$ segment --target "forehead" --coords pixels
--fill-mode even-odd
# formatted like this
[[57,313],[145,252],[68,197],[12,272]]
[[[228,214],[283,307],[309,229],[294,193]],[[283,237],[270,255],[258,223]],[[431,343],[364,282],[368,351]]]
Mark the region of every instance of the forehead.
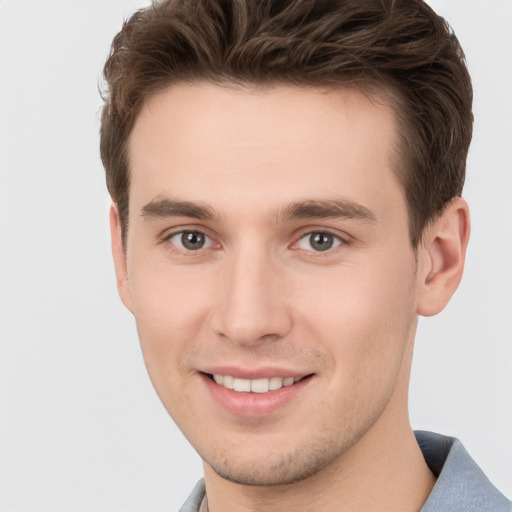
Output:
[[390,105],[382,99],[351,89],[324,90],[291,86],[278,86],[255,90],[239,87],[224,87],[203,83],[177,85],[150,98],[143,107],[132,131],[129,142],[129,155],[131,175],[130,204],[137,207],[157,196],[183,196],[187,199],[209,202],[214,198],[224,199],[230,194],[233,205],[241,195],[247,202],[252,196],[261,204],[275,205],[281,199],[307,195],[315,198],[336,195],[369,201],[389,190],[393,196],[400,190],[393,171],[396,140],[395,119]]

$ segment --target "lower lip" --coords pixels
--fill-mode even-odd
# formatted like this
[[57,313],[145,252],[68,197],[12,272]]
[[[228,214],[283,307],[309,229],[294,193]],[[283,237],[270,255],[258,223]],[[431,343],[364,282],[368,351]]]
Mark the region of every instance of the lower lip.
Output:
[[228,389],[223,386],[217,384],[207,376],[203,374],[203,378],[209,391],[215,400],[229,412],[237,416],[246,417],[262,417],[272,414],[286,405],[294,399],[310,382],[312,377],[307,377],[290,386],[283,387],[277,390],[261,393],[238,392]]

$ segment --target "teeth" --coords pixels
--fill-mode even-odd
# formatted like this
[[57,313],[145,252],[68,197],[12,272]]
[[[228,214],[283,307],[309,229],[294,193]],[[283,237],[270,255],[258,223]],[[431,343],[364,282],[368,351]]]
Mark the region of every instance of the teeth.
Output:
[[[234,378],[230,376],[224,376],[223,379],[223,383],[222,385],[228,389],[234,389]],[[221,375],[220,377],[222,377]]]
[[303,377],[286,377],[288,378],[276,377],[250,380],[248,379],[235,378],[231,376],[214,374],[213,378],[216,383],[228,389],[232,389],[238,392],[244,392],[263,393],[280,389],[280,388],[290,386],[296,382],[300,381]]
[[269,390],[276,390],[281,388],[282,386],[283,388],[283,378],[279,377],[273,377],[269,379]]
[[265,379],[261,379],[251,380],[250,383],[250,390],[255,393],[265,393],[269,391],[269,379],[263,378]]
[[235,378],[234,380],[234,384],[233,388],[235,391],[242,392],[250,392],[251,390],[251,381],[246,379]]

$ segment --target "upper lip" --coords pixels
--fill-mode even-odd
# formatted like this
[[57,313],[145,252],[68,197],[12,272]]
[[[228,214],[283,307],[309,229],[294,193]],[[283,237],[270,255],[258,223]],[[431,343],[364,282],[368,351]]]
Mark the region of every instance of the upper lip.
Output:
[[284,378],[291,377],[304,377],[311,374],[313,372],[307,372],[287,368],[275,367],[266,367],[244,368],[237,366],[231,366],[223,365],[221,366],[216,366],[206,367],[200,370],[203,373],[213,375],[227,375],[236,378],[251,380],[276,377],[280,377]]

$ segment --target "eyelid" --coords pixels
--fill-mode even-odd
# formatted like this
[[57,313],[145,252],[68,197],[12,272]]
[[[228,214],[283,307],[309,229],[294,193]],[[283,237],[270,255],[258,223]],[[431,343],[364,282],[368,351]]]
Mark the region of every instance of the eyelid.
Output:
[[[215,235],[212,235],[209,229],[203,226],[191,225],[181,225],[162,231],[158,236],[158,244],[167,243],[172,246],[174,251],[184,253],[191,255],[195,253],[200,253],[207,249],[213,248],[218,249],[223,245],[217,241]],[[289,248],[296,250],[302,250],[318,254],[319,255],[331,252],[341,245],[342,246],[352,244],[353,238],[345,232],[340,232],[334,228],[309,226],[301,228],[299,232],[294,236]],[[317,251],[298,248],[299,241],[305,237],[316,233],[320,233],[327,234],[337,239],[340,243],[325,251]],[[182,234],[185,232],[196,232],[205,236],[209,241],[208,246],[195,250],[182,249],[170,241],[172,237]]]
[[[171,250],[182,255],[192,256],[201,253],[208,249],[215,248],[219,248],[221,246],[209,232],[209,230],[201,226],[187,225],[168,229],[160,234],[158,242],[159,244],[166,243],[171,246]],[[187,232],[198,233],[204,236],[208,245],[196,250],[192,250],[180,247],[170,240],[177,235],[181,235]]]
[[310,225],[311,226],[306,226],[296,230],[294,237],[295,241],[307,235],[310,235],[314,233],[325,233],[338,238],[342,241],[346,243],[350,243],[354,238],[346,232],[333,227]]
[[187,233],[192,234],[201,235],[204,239],[204,246],[201,247],[195,250],[188,249],[182,246],[182,241],[179,241],[179,246],[180,250],[185,250],[186,252],[190,251],[195,252],[209,247],[213,244],[213,240],[207,235],[198,231],[194,231],[184,230],[185,231],[178,232],[171,235],[168,239],[170,241],[176,237],[176,242],[170,242],[174,245],[178,245],[178,240],[183,237],[183,235]]
[[[332,252],[341,246],[350,245],[353,239],[348,234],[340,232],[334,229],[323,227],[308,227],[300,230],[300,232],[295,236],[290,248],[297,250],[301,250],[319,255],[326,255]],[[314,234],[326,234],[336,239],[340,242],[331,248],[324,251],[316,251],[312,249],[303,249],[298,246],[299,242],[306,237]]]
[[214,239],[215,237],[211,234],[211,230],[210,230],[202,225],[188,224],[182,224],[170,227],[163,229],[157,234],[157,238],[163,242],[167,241],[169,238],[177,234],[185,232],[197,232],[203,234],[209,238]]

